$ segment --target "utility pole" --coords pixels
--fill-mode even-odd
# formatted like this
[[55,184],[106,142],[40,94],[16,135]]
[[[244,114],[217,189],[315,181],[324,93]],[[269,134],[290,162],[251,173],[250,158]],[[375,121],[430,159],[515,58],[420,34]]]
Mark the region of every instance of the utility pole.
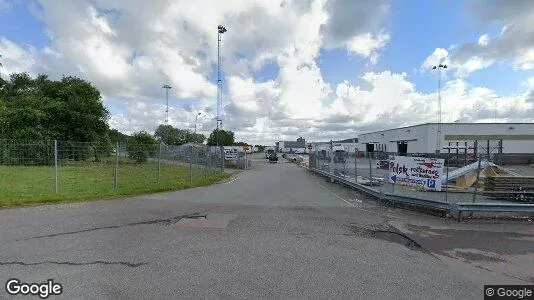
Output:
[[164,88],[166,91],[166,112],[165,121],[165,125],[168,125],[168,114],[169,110],[168,97],[169,89],[173,88],[170,85],[166,84],[161,88]]
[[221,113],[222,107],[222,84],[220,68],[220,44],[222,35],[228,30],[222,25],[218,25],[218,32],[217,55],[217,113],[216,120],[217,124],[216,139],[217,147],[219,147],[219,123],[221,123],[221,129],[222,127]]
[[197,120],[199,115],[200,117],[201,113],[202,112],[198,112],[198,113],[195,117],[194,131],[195,135],[197,131]]
[[437,137],[436,154],[439,154],[441,149],[441,122],[442,124],[441,117],[441,71],[442,69],[446,69],[448,66],[440,62],[438,65],[433,67],[433,69],[438,71],[438,114]]
[[221,117],[222,109],[222,84],[220,68],[220,46],[222,34],[223,34],[228,31],[227,30],[223,25],[218,25],[218,33],[217,54],[217,128],[219,128],[219,123],[222,123]]

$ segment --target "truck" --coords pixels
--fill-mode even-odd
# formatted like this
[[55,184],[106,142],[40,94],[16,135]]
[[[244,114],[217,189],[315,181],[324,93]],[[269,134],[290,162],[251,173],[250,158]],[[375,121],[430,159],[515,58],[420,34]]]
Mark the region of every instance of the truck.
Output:
[[273,147],[269,147],[265,149],[265,158],[268,159],[269,159],[270,155],[274,153],[275,153],[275,148]]
[[266,158],[268,159],[270,163],[277,163],[278,161],[278,157],[276,153],[275,148],[271,147],[269,147],[266,151]]

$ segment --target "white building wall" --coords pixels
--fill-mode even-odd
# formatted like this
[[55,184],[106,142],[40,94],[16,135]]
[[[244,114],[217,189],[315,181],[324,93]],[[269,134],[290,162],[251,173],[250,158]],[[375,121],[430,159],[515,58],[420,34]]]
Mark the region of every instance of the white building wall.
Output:
[[[453,124],[442,124],[442,146],[447,145],[449,141],[445,141],[445,135],[534,135],[534,124],[524,123],[487,123],[457,124],[451,123]],[[534,153],[534,140],[509,140],[503,139],[503,153]],[[478,142],[483,144],[478,146],[487,147],[482,140]],[[433,131],[437,130],[437,127],[434,127]],[[467,141],[472,144],[473,141]],[[430,139],[432,139],[432,135],[430,135]],[[436,140],[434,137],[434,144]]]
[[[437,124],[433,123],[370,133],[358,135],[358,143],[361,151],[365,151],[366,143],[372,143],[385,144],[387,152],[397,152],[397,141],[407,141],[408,145],[408,153],[435,153],[437,145]],[[447,123],[441,125],[441,141],[440,145],[442,154],[447,151],[442,148],[447,146],[449,142],[466,142],[463,140],[445,140],[445,135],[534,135],[534,124],[528,123]],[[534,141],[530,140],[503,140],[503,153],[534,153]],[[468,139],[468,143],[472,145],[473,141]]]
[[503,142],[503,153],[534,153],[534,141],[522,141],[510,140],[506,140],[504,141]]
[[366,134],[362,134],[358,136],[358,142],[361,151],[366,151],[366,143],[377,143],[386,145],[386,151],[391,153],[393,152],[397,152],[397,141],[407,141],[408,145],[408,153],[427,153],[428,143],[428,129],[424,126],[413,126],[411,127],[401,128]]

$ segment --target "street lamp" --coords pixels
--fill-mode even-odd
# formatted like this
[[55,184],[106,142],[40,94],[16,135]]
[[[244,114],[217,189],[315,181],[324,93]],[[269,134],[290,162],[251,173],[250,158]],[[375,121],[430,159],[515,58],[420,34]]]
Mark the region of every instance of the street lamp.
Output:
[[220,45],[222,34],[223,34],[228,31],[227,30],[223,25],[218,25],[218,34],[217,55],[217,128],[219,128],[219,122],[223,123],[220,116],[222,108],[222,84],[220,70]]
[[164,88],[166,91],[166,110],[165,125],[168,125],[168,113],[169,109],[168,100],[168,95],[169,89],[173,88],[170,85],[166,84],[161,88]]
[[197,131],[197,120],[199,115],[200,117],[201,113],[202,112],[198,112],[198,113],[195,117],[194,131],[195,135]]
[[219,122],[221,122],[221,129],[222,127],[222,121],[220,115],[222,108],[222,85],[220,70],[220,49],[221,35],[228,31],[227,30],[223,25],[218,25],[218,32],[217,55],[217,128],[217,134],[216,138],[217,148],[219,145],[219,131],[218,133],[219,126]]
[[440,138],[441,140],[441,70],[447,68],[447,65],[441,63],[438,65],[431,68],[438,71],[438,120],[437,139],[436,154],[440,154],[441,143]]

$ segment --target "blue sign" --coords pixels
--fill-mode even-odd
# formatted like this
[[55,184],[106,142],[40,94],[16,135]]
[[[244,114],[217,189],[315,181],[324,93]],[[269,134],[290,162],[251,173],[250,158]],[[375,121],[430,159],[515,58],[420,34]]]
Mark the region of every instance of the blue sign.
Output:
[[427,186],[428,188],[432,188],[432,189],[436,188],[436,180],[431,179],[427,179]]
[[393,175],[391,178],[391,179],[393,182],[394,184],[396,181],[396,175]]

